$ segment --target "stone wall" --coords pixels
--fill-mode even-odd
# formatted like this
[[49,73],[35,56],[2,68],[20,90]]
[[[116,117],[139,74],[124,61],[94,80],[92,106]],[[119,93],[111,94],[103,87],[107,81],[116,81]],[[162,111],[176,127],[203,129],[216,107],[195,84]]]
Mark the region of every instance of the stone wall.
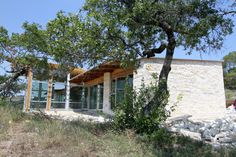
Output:
[[[172,63],[172,69],[170,73],[168,81],[168,85],[170,92],[169,105],[176,105],[175,110],[171,116],[174,117],[183,115],[187,114],[192,115],[191,120],[211,120],[225,116],[225,94],[224,90],[223,77],[222,62],[218,61],[187,60],[179,59],[174,59]],[[140,66],[134,74],[134,87],[137,88],[141,85],[143,79],[145,84],[149,84],[152,80],[152,73],[158,73],[159,75],[163,63],[163,59],[151,58],[153,59],[140,59]]]

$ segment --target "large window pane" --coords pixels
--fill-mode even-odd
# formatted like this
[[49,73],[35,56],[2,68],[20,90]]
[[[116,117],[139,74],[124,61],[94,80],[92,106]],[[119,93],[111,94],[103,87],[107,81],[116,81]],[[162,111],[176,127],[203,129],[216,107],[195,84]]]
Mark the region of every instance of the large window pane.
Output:
[[125,78],[121,78],[117,79],[117,87],[115,87],[119,90],[124,90],[125,86],[125,80],[126,82]]
[[132,86],[133,84],[133,75],[129,75],[129,76],[121,78],[116,79],[112,81],[111,90],[111,98],[110,96],[111,104],[111,109],[115,109],[114,108],[117,104],[122,103],[123,99],[124,101],[125,90],[125,86],[127,85]]
[[126,79],[124,78],[121,78],[117,79],[116,94],[116,105],[122,102],[124,98],[124,90],[126,82]]
[[111,105],[111,109],[114,109],[116,103],[115,99],[116,101],[116,80],[113,80],[111,86],[112,89],[111,90],[110,101]]
[[84,90],[83,95],[84,93],[83,98],[82,102],[83,101],[82,105],[83,103],[83,109],[87,109],[88,107],[89,98],[88,95],[88,87],[84,87],[83,90]]
[[129,75],[127,79],[127,82],[129,86],[133,86],[133,75]]
[[70,92],[70,108],[77,109],[82,109],[83,92],[83,87],[71,87]]
[[96,109],[97,107],[97,85],[95,86],[90,87],[90,109]]
[[48,83],[46,82],[39,81],[35,80],[34,79],[32,83],[31,100],[31,108],[46,108],[47,97],[47,93]]
[[31,108],[36,109],[42,109],[40,108],[45,109],[46,107],[46,102],[38,101],[32,101],[31,104]]
[[66,87],[64,83],[60,83],[56,82],[57,83],[53,83],[52,92],[52,105],[50,105],[54,108],[65,108],[65,104],[66,92]]
[[99,87],[99,109],[103,109],[103,84],[100,84]]

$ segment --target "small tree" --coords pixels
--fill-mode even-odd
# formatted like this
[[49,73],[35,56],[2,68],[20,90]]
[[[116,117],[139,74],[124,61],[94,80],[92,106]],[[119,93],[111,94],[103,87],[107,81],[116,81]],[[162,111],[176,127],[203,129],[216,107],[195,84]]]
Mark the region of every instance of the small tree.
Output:
[[234,51],[235,52],[231,52],[223,58],[224,62],[223,64],[224,70],[224,79],[225,87],[229,89],[234,89],[235,91],[236,87],[236,52]]
[[138,133],[145,133],[150,134],[160,129],[160,125],[169,117],[170,111],[166,109],[166,104],[167,106],[169,96],[169,92],[165,90],[165,87],[163,87],[163,84],[157,84],[157,78],[156,81],[147,86],[143,83],[139,89],[134,89],[130,86],[126,86],[124,101],[121,102],[116,106],[115,111],[114,123],[117,128],[122,130],[125,129],[134,129]]
[[[19,79],[16,79],[18,80],[10,83],[9,84],[7,87],[0,91],[0,98],[3,99],[10,98],[21,92],[25,87],[25,86],[22,82],[21,84]],[[5,80],[9,80],[10,76],[4,75],[5,76],[0,76],[0,84],[2,84],[3,83],[7,81]]]

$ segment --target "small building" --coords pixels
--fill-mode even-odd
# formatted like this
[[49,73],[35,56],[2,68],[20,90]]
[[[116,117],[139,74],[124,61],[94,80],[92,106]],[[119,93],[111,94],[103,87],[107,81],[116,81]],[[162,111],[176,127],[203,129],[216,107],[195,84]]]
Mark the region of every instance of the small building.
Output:
[[[143,79],[145,84],[149,84],[153,80],[152,75],[154,73],[160,73],[164,59],[154,58],[143,58],[139,60],[141,65],[136,69],[123,69],[118,61],[104,63],[96,67],[86,71],[78,68],[75,73],[69,73],[64,82],[60,83],[54,82],[52,78],[47,81],[40,81],[32,79],[34,75],[30,72],[28,76],[28,82],[24,108],[27,111],[37,108],[42,108],[48,111],[57,110],[99,110],[105,112],[103,113],[112,114],[113,107],[119,102],[121,102],[124,96],[124,88],[126,83],[131,84],[136,90],[140,87]],[[210,120],[218,118],[224,115],[226,109],[223,76],[222,61],[197,60],[177,59],[173,59],[172,65],[172,69],[169,75],[168,82],[168,87],[170,92],[169,105],[175,105],[175,109],[170,116],[173,117],[189,114],[187,115],[192,115],[192,119],[197,120]]]

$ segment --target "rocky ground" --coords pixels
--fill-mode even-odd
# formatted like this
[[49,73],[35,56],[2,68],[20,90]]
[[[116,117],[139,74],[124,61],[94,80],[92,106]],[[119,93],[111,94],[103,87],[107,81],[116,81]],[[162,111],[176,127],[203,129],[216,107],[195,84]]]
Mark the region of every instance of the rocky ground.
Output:
[[49,111],[45,112],[46,114],[47,115],[48,115],[53,118],[69,121],[74,121],[79,119],[84,121],[91,122],[104,122],[108,120],[109,119],[107,119],[103,116],[96,112],[90,112],[86,111],[82,112],[68,111]]
[[[196,121],[192,121],[191,119],[191,115],[186,115],[170,119],[168,121],[165,126],[166,127],[172,132],[184,135],[196,140],[201,141],[212,144],[215,149],[217,149],[221,147],[222,146],[232,147],[236,147],[236,112],[234,108],[230,107],[231,108],[228,108],[225,116],[221,119],[217,119],[213,121],[200,121],[202,122]],[[78,119],[91,122],[104,122],[109,120],[95,112],[85,112],[63,111],[49,111],[51,112],[46,112],[47,115],[54,118],[69,121],[78,120]]]
[[224,118],[213,120],[215,121],[211,121],[203,122],[205,121],[197,122],[190,120],[191,115],[187,115],[170,119],[167,123],[166,126],[170,131],[190,137],[196,140],[203,141],[212,144],[215,149],[217,149],[221,147],[221,146],[232,147],[236,147],[236,111],[232,107],[227,109],[227,113],[224,117]]

